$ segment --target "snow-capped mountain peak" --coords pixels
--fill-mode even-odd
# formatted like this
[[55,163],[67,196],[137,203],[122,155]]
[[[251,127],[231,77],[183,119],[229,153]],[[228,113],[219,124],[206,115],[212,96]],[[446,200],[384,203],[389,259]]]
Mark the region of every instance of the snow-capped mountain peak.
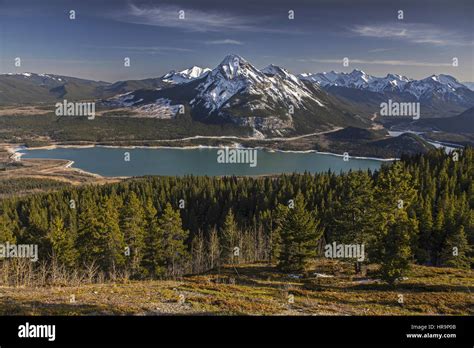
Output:
[[240,56],[234,54],[230,54],[225,57],[222,61],[211,73],[212,76],[216,77],[218,76],[228,80],[241,79],[248,79],[253,80],[258,82],[262,82],[263,74],[260,72],[251,64],[246,60]]
[[210,71],[212,70],[208,68],[203,68],[196,66],[180,71],[172,71],[163,76],[162,79],[165,82],[176,84],[180,84],[189,82],[198,78],[202,77]]
[[322,106],[324,105],[313,96],[313,92],[308,89],[298,78],[287,71],[277,66],[272,65],[260,71],[242,57],[237,55],[227,55],[219,65],[208,74],[204,80],[197,88],[199,91],[198,97],[193,100],[193,104],[200,103],[206,108],[212,110],[216,110],[232,106],[231,100],[236,94],[250,96],[263,96],[264,102],[260,100],[252,100],[248,102],[248,107],[253,110],[256,109],[266,109],[271,108],[270,104],[273,105],[281,104],[286,105],[292,105],[297,108],[304,107],[303,99],[308,98]]
[[446,85],[452,88],[456,89],[458,88],[465,87],[467,87],[462,84],[456,79],[453,76],[442,74],[438,75],[432,75],[428,78],[424,80],[430,79],[441,84]]
[[207,68],[203,68],[196,66],[194,66],[190,68],[182,71],[180,73],[184,75],[188,76],[191,78],[198,78],[200,77],[207,72],[211,70],[212,69]]
[[268,66],[261,70],[261,72],[270,77],[277,76],[283,79],[290,81],[295,84],[301,84],[301,82],[298,78],[298,77],[292,74],[288,71],[281,67],[272,64]]
[[386,77],[376,77],[356,69],[349,73],[338,73],[333,71],[329,73],[317,73],[315,74],[307,73],[299,75],[300,79],[309,81],[323,87],[329,87],[333,86],[359,89],[366,90],[373,92],[383,93],[388,91],[413,94],[418,99],[435,92],[443,94],[455,92],[458,88],[468,88],[451,76],[442,74],[438,75],[433,75],[421,80],[413,80],[401,75],[395,74],[387,74]]

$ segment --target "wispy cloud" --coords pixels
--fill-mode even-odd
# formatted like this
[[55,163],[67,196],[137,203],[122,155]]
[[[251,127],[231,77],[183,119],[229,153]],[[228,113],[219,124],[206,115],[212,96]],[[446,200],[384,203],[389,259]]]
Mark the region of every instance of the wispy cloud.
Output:
[[268,25],[272,23],[272,17],[268,15],[241,16],[228,12],[216,10],[203,11],[195,8],[188,8],[171,5],[138,5],[130,3],[126,9],[115,12],[109,15],[114,19],[121,22],[171,28],[180,29],[185,31],[206,32],[236,31],[253,32],[288,33],[300,33],[297,29],[274,28]]
[[[422,61],[406,60],[371,60],[355,59],[351,59],[348,61],[352,64],[378,65],[403,66],[412,66],[435,67],[452,67],[452,63],[423,62]],[[342,64],[343,63],[342,59],[313,59],[299,59],[299,61],[304,62],[329,63],[332,64]]]
[[368,51],[368,52],[373,53],[384,52],[389,51],[394,49],[392,48],[377,48],[369,50]]
[[203,32],[207,32],[211,31],[216,32],[224,29],[228,30],[249,31],[256,30],[255,22],[255,18],[246,18],[218,11],[206,11],[169,5],[153,6],[148,6],[129,4],[128,9],[114,14],[113,17],[117,20],[129,23],[139,24],[162,27],[174,28],[192,31]]
[[398,24],[361,25],[354,26],[350,30],[357,35],[367,37],[390,39],[397,39],[419,44],[428,44],[440,46],[451,45],[464,46],[473,45],[472,39],[466,38],[460,34],[453,31],[446,30],[430,25],[413,23],[407,24],[402,23]]
[[102,49],[104,48],[109,49],[113,49],[127,51],[133,51],[142,52],[155,53],[178,52],[192,52],[195,50],[188,48],[177,47],[167,46],[104,46],[93,46],[87,45],[87,47],[94,48]]
[[212,45],[243,45],[243,42],[237,40],[229,39],[223,39],[221,40],[216,40],[206,41],[205,44]]

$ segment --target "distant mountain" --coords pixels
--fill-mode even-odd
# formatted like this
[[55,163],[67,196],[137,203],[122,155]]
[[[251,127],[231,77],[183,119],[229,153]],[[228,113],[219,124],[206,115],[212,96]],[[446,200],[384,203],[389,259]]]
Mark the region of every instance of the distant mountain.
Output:
[[101,88],[100,93],[100,98],[105,98],[110,97],[140,89],[157,89],[166,88],[172,85],[161,78],[148,78],[150,79],[135,80],[131,80],[119,81],[108,85]]
[[326,151],[340,153],[348,152],[349,154],[358,156],[381,157],[394,157],[398,158],[403,154],[410,154],[425,153],[434,148],[431,144],[415,134],[403,134],[397,137],[390,137],[385,130],[362,129],[353,127],[348,127],[338,131],[325,134],[319,137],[320,151]]
[[415,123],[415,126],[419,128],[435,130],[436,131],[441,131],[451,133],[474,133],[474,107],[465,111],[457,116],[446,119],[422,119]]
[[128,80],[111,83],[99,81],[95,81],[65,76],[49,74],[23,73],[13,74],[0,74],[0,105],[13,104],[48,103],[55,102],[63,99],[67,99],[72,101],[86,99],[96,99],[112,97],[121,94],[140,89],[158,89],[167,88],[173,85],[189,82],[206,74],[211,69],[205,68],[200,68],[195,66],[181,71],[172,71],[161,77],[138,80]]
[[367,90],[374,92],[382,93],[385,91],[402,91],[404,86],[411,80],[406,77],[399,75],[389,74],[384,78],[379,78],[369,75],[362,71],[354,69],[351,73],[339,73],[332,71],[328,73],[304,74],[298,75],[301,79],[313,82],[323,87],[334,86]]
[[177,105],[184,105],[194,119],[205,122],[219,123],[228,122],[252,128],[258,133],[281,135],[296,133],[308,133],[340,126],[355,125],[364,126],[363,122],[338,107],[332,98],[324,91],[314,84],[303,81],[282,68],[272,65],[260,71],[242,57],[235,55],[227,55],[217,67],[210,71],[204,71],[199,76],[186,83],[177,84],[169,88],[158,90],[138,90],[121,97],[125,106],[154,108],[154,104],[159,104],[160,108],[166,105],[170,108]]
[[0,105],[11,104],[20,104],[43,103],[55,102],[60,99],[78,100],[85,99],[96,99],[102,95],[102,89],[110,84],[108,82],[96,81],[58,75],[29,73],[21,73],[17,74],[0,74]]
[[[421,80],[413,80],[401,75],[389,74],[385,77],[376,77],[359,70],[354,70],[350,73],[340,73],[332,71],[328,73],[304,74],[299,75],[299,78],[321,86],[331,93],[342,98],[359,110],[364,110],[368,112],[378,112],[380,108],[380,102],[390,100],[401,102],[420,102],[421,113],[422,117],[446,117],[456,115],[470,107],[474,106],[474,92],[451,76],[442,74],[438,75],[433,75]],[[350,92],[355,89],[363,92]]]
[[461,83],[470,89],[470,90],[474,91],[474,82],[463,82]]
[[141,89],[149,89],[153,90],[167,88],[177,84],[181,84],[186,83],[203,76],[211,69],[194,66],[193,67],[180,71],[172,71],[160,77],[138,80],[131,80],[119,81],[103,88],[101,96],[104,98],[114,96]]
[[202,77],[212,70],[208,68],[203,68],[195,66],[191,67],[191,68],[176,72],[177,71],[172,71],[162,77],[162,81],[177,84],[186,83],[198,78]]
[[[172,71],[160,77],[137,80],[128,80],[111,83],[50,74],[25,73],[0,75],[0,105],[50,103],[65,99],[72,100],[96,100],[103,108],[129,108],[135,117],[174,118],[182,114],[198,121],[217,124],[230,123],[253,129],[256,136],[302,134],[342,127],[352,126],[361,128],[380,127],[373,122],[380,121],[388,126],[399,121],[392,119],[377,117],[381,104],[389,99],[400,102],[420,102],[422,119],[427,119],[425,124],[438,117],[456,116],[474,106],[474,92],[450,75],[434,75],[421,80],[414,80],[401,75],[389,74],[384,77],[376,77],[359,70],[348,73],[335,72],[294,75],[280,66],[270,65],[260,70],[239,55],[228,55],[213,70],[196,66],[180,71]],[[433,123],[432,128],[442,125]],[[403,118],[402,123],[411,121]],[[122,115],[127,115],[127,111],[122,111]]]

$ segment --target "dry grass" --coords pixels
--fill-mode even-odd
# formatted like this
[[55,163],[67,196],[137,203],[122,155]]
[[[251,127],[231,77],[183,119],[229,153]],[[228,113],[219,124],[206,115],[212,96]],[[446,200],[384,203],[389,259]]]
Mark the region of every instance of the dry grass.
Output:
[[[335,276],[325,278],[312,275],[303,279],[289,277],[264,264],[256,264],[227,267],[202,275],[185,277],[181,280],[153,281],[133,281],[125,283],[92,284],[73,287],[27,288],[0,287],[0,315],[7,315],[233,315],[418,315],[427,314],[470,315],[474,313],[474,298],[468,286],[474,284],[474,272],[454,269],[414,266],[405,280],[392,288],[377,279],[354,277],[351,265],[329,260],[320,260],[314,265],[316,272]],[[403,303],[398,302],[403,294]],[[293,295],[294,303],[289,301]]]

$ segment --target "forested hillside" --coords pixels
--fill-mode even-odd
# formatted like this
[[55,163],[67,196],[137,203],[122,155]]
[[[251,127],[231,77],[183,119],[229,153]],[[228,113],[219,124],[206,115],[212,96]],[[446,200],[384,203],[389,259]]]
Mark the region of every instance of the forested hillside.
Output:
[[462,268],[470,268],[472,257],[471,247],[474,241],[474,150],[469,148],[449,156],[439,149],[428,154],[408,157],[382,168],[380,172],[363,172],[287,175],[268,177],[144,177],[101,186],[69,187],[56,191],[0,200],[0,243],[39,244],[39,264],[59,265],[70,270],[85,270],[94,265],[106,279],[123,273],[135,279],[161,278],[201,272],[226,264],[260,261],[276,262],[283,271],[304,273],[310,259],[324,256],[323,246],[331,242],[364,244],[367,255],[363,263],[380,263],[380,275],[389,282],[401,278],[411,263]]

